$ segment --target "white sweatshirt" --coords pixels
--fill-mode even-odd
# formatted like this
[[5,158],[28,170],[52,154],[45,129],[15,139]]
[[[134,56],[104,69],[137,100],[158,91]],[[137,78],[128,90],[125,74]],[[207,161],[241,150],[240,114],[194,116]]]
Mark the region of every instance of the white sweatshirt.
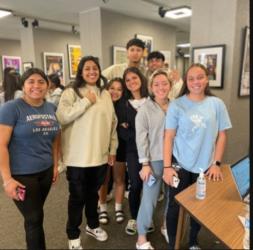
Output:
[[100,93],[99,89],[95,86],[88,86],[80,88],[80,93],[84,96],[89,89],[96,94],[96,101],[93,105],[86,97],[81,98],[76,94],[72,88],[67,88],[62,94],[56,114],[59,121],[62,126],[62,143],[61,141],[63,158],[63,164],[67,166],[84,167],[95,167],[107,163],[109,154],[116,155],[116,151],[118,144],[117,134],[116,132],[117,120],[109,91],[104,90]]

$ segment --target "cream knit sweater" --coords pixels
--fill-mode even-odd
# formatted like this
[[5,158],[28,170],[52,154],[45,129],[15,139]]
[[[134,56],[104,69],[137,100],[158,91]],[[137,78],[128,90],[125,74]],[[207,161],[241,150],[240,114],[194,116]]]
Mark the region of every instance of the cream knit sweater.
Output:
[[80,93],[84,96],[89,89],[96,94],[96,101],[93,105],[86,97],[81,98],[76,94],[72,88],[69,88],[64,91],[61,97],[56,114],[59,122],[62,126],[62,140],[61,140],[63,160],[63,164],[67,166],[84,167],[95,167],[107,163],[109,154],[115,155],[118,144],[117,134],[116,132],[117,120],[109,91],[104,90],[100,93],[99,89],[95,86],[90,86],[88,85],[80,89]]

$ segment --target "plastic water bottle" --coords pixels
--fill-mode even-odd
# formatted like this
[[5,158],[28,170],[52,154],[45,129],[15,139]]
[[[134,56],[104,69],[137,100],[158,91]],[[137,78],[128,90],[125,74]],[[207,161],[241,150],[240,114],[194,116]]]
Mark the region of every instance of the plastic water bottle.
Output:
[[206,195],[206,182],[204,174],[203,169],[200,168],[200,173],[197,179],[196,186],[196,198],[200,200],[201,200],[205,199]]

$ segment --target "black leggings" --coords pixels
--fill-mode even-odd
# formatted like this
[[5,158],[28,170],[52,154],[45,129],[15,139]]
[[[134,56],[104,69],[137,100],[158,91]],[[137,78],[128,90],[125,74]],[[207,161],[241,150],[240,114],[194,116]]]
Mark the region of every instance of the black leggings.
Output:
[[51,186],[52,182],[53,172],[53,168],[51,167],[44,171],[35,174],[23,175],[13,175],[13,178],[21,183],[26,186],[26,196],[24,201],[18,201],[14,200],[17,207],[23,216],[24,218],[24,224],[26,235],[26,239],[27,249],[32,250],[42,250],[46,249],[45,239],[43,227],[43,220],[44,216],[43,207]]
[[[180,192],[195,182],[199,174],[195,174],[185,170],[181,168],[178,172],[178,176],[180,180],[180,182],[177,188],[172,188],[174,187],[169,186],[169,203],[167,211],[166,220],[168,234],[169,240],[169,249],[174,249],[174,248],[176,237],[177,226],[179,213],[179,206],[174,197]],[[200,225],[194,220],[191,217],[190,222],[190,227],[189,246],[196,245],[197,243],[197,236],[200,229]]]
[[140,177],[139,172],[140,171],[142,166],[138,161],[138,156],[137,152],[130,152],[132,153],[127,153],[127,165],[129,180],[130,185],[129,194],[129,203],[130,211],[132,219],[136,220],[137,218],[140,202],[141,194],[143,183]]

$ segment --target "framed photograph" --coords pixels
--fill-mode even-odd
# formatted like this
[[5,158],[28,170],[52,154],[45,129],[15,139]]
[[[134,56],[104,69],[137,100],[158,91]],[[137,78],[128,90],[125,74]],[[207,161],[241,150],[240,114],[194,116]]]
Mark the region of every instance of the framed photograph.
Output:
[[23,62],[23,70],[24,72],[29,69],[33,67],[33,62]]
[[221,45],[208,46],[200,47],[193,47],[192,50],[192,62],[195,63],[200,63],[204,65],[207,69],[209,74],[209,86],[213,88],[223,88],[224,68],[225,49],[225,45],[221,43]]
[[160,50],[160,51],[164,56],[165,57],[164,66],[166,68],[172,68],[171,61],[171,51],[165,50]]
[[239,86],[239,97],[246,97],[250,95],[250,59],[249,61],[250,53],[250,29],[249,27],[245,27],[244,36],[244,42],[243,53],[242,57],[241,70]]
[[125,47],[117,46],[113,46],[113,64],[118,64],[127,63],[128,59],[127,61],[127,51]]
[[68,51],[68,55],[69,71],[69,75],[70,79],[76,78],[77,68],[82,56],[81,55],[81,46],[79,45],[72,45],[68,44],[67,47]]
[[142,62],[146,67],[147,65],[147,57],[150,52],[153,51],[153,38],[150,36],[143,35],[139,34],[136,34],[135,37],[142,40],[145,44],[145,48],[143,56]]
[[6,67],[11,67],[15,68],[15,69],[20,75],[22,72],[22,66],[21,57],[17,56],[11,56],[3,55],[2,58],[2,66],[3,72]]
[[62,53],[57,53],[43,52],[44,66],[44,70],[47,75],[54,74],[52,73],[56,73],[58,74],[60,78],[62,83],[64,83],[64,78],[65,80],[64,73],[64,54]]

